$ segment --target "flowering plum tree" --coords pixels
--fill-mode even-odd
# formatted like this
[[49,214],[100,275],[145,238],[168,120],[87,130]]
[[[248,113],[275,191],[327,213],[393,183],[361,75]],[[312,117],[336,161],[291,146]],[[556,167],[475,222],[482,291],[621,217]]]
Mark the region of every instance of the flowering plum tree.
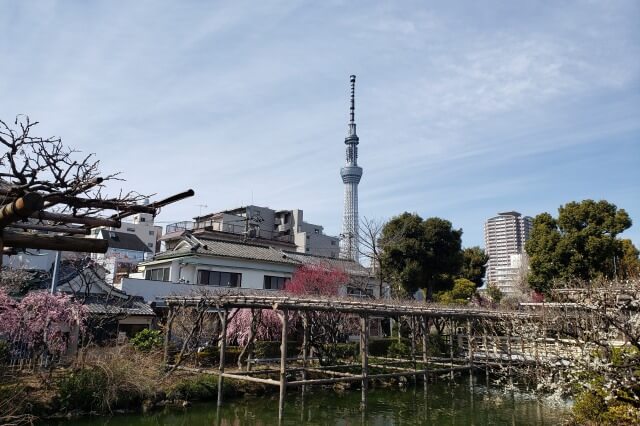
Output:
[[0,335],[12,341],[24,344],[35,353],[42,353],[46,351],[53,354],[61,354],[66,350],[68,341],[65,337],[65,333],[70,327],[77,326],[83,329],[85,320],[87,316],[87,311],[85,307],[74,301],[68,295],[58,294],[52,295],[47,292],[32,292],[19,301],[9,297],[4,289],[0,288]]
[[[252,350],[254,340],[270,341],[279,340],[281,336],[281,321],[276,311],[268,309],[239,309],[229,323],[227,331],[228,341],[242,345],[243,349],[238,361],[239,367],[247,356]],[[284,292],[302,296],[334,296],[339,294],[340,288],[348,282],[349,278],[345,272],[325,265],[305,265],[296,270],[290,282],[285,285]],[[310,313],[308,317],[310,333],[310,344],[320,355],[333,353],[325,344],[337,343],[353,331],[349,326],[358,322],[347,321],[344,314],[334,313]],[[294,315],[289,318],[293,333],[300,323],[300,316]]]
[[306,265],[297,269],[291,280],[285,287],[285,291],[291,293],[298,295],[315,295],[330,296],[338,294],[341,286],[348,282],[348,276],[344,271],[320,265]]
[[[321,365],[334,363],[338,353],[337,344],[344,341],[349,335],[357,333],[359,321],[354,321],[352,317],[347,314],[335,312],[307,312],[306,318],[309,329],[309,344],[312,349],[319,357]],[[349,282],[349,277],[344,271],[323,265],[312,265],[299,268],[294,274],[290,283],[285,287],[285,291],[299,295],[335,296],[339,294],[340,288]]]

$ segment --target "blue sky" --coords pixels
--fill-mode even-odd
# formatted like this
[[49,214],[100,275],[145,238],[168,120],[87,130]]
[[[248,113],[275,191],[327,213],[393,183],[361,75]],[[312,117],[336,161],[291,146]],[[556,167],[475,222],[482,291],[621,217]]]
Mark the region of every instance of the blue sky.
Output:
[[357,74],[356,117],[361,144],[359,161],[365,172],[360,185],[360,216],[387,218],[405,211],[446,218],[464,230],[464,246],[481,245],[483,221],[503,210],[516,210],[532,216],[546,210],[554,214],[562,203],[588,198],[608,200],[627,210],[636,224],[624,234],[640,246],[640,2],[611,0],[567,2],[395,2],[325,1],[319,2],[101,1],[5,1],[0,6],[0,56],[0,117],[9,120],[21,112],[41,122],[40,134],[61,136],[67,144],[100,157],[104,171],[122,171],[127,181],[110,186],[166,196],[193,187],[197,196],[163,210],[157,220],[167,222],[186,220],[198,214],[202,203],[211,212],[250,203],[277,208],[303,208],[306,220],[324,225],[328,234],[340,233],[343,187],[338,172],[343,163],[348,107],[348,75]]

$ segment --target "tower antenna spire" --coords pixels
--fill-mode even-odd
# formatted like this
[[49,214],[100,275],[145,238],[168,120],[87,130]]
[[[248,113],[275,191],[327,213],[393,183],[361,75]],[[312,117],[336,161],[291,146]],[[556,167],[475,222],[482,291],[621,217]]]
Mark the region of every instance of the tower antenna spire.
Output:
[[355,86],[356,76],[351,74],[350,79],[351,86],[350,105],[350,123],[355,123]]

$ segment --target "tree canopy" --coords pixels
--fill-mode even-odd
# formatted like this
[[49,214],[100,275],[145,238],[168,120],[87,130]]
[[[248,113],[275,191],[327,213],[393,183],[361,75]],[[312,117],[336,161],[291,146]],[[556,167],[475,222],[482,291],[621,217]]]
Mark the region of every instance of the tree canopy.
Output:
[[435,217],[424,220],[418,215],[406,212],[391,219],[383,228],[380,243],[382,253],[380,261],[382,270],[396,288],[411,294],[420,289],[424,289],[427,300],[433,300],[434,291],[448,290],[453,286],[452,277],[458,273],[462,264],[461,240],[462,230],[453,229],[450,221]]
[[452,290],[436,293],[436,300],[441,303],[452,304],[461,304],[463,305],[468,303],[476,292],[476,284],[468,279],[463,278],[459,278],[454,280],[454,284]]
[[489,257],[487,256],[482,248],[476,246],[463,249],[462,254],[462,266],[460,272],[460,277],[464,278],[474,283],[478,287],[482,286],[486,268]]
[[548,213],[542,213],[534,218],[532,232],[526,244],[526,251],[529,256],[531,269],[528,280],[531,287],[538,291],[547,291],[554,279],[569,280],[573,279],[590,280],[597,278],[612,278],[617,275],[616,262],[623,256],[623,244],[616,236],[631,226],[631,220],[624,209],[618,209],[615,205],[604,200],[599,201],[585,200],[580,202],[571,202],[559,208],[558,219],[554,218]]

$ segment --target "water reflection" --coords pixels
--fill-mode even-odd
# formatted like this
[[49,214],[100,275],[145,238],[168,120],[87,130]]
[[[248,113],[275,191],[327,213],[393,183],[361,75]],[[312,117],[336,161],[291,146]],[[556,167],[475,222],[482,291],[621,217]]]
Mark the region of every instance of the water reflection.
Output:
[[[552,425],[561,423],[568,410],[565,404],[547,399],[542,399],[524,391],[505,392],[502,388],[488,385],[482,380],[464,378],[452,383],[446,382],[429,383],[426,393],[424,386],[413,386],[406,389],[390,388],[371,389],[368,394],[368,403],[364,411],[360,407],[361,394],[358,389],[339,393],[332,390],[312,389],[304,393],[288,393],[282,425],[367,425],[371,426],[420,425]],[[265,426],[278,424],[278,395],[271,396],[247,397],[226,402],[220,409],[216,409],[215,402],[199,404],[186,410],[168,410],[148,415],[125,415],[108,418],[96,418],[56,423],[67,426],[96,425],[122,426],[127,425],[176,425]]]

